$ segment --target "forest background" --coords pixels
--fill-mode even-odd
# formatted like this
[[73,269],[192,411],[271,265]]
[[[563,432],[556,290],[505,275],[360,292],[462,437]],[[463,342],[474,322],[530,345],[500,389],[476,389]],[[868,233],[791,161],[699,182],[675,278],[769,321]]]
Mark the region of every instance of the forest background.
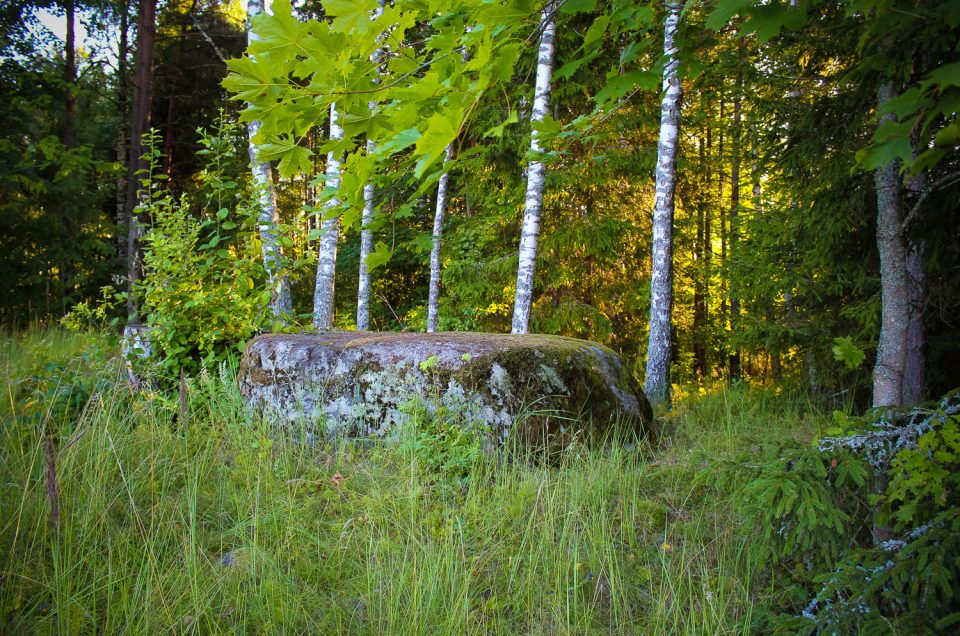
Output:
[[[673,384],[727,377],[784,379],[822,392],[851,391],[866,405],[882,322],[875,170],[897,161],[902,237],[911,252],[910,347],[925,359],[908,404],[959,384],[954,322],[959,296],[955,136],[957,3],[799,2],[759,6],[733,1],[684,6],[676,44],[683,94],[676,183],[671,364]],[[421,137],[404,138],[403,112],[362,119],[367,92],[346,98],[347,139],[329,141],[329,118],[316,115],[333,99],[290,92],[261,129],[262,156],[280,162],[273,178],[293,312],[303,320],[312,318],[317,251],[334,194],[344,226],[336,256],[335,326],[356,327],[363,181],[372,168],[360,160],[373,126],[390,132],[394,147],[380,161],[371,229],[369,319],[373,329],[425,329],[437,180],[449,172],[438,313],[440,330],[507,331],[512,313],[527,160],[544,160],[546,180],[530,329],[597,340],[619,351],[643,375],[650,310],[653,184],[659,126],[663,6],[569,1],[560,7],[550,111],[536,126],[544,151],[530,155],[530,117],[540,5],[520,2],[489,10],[505,33],[503,41],[470,34],[442,43],[473,8],[464,7],[435,24],[413,23],[414,10],[403,16],[409,41],[395,47],[389,64],[340,73],[340,81],[377,81],[374,76],[411,77],[407,96],[429,128]],[[7,325],[63,315],[110,284],[122,293],[130,259],[126,228],[135,204],[127,190],[141,179],[130,160],[141,154],[131,131],[155,128],[153,180],[196,219],[218,220],[219,248],[236,255],[260,239],[235,202],[253,200],[244,126],[233,125],[253,67],[234,66],[232,96],[221,87],[229,59],[241,59],[246,47],[245,3],[168,2],[157,6],[153,63],[137,69],[138,23],[150,17],[152,4],[6,2],[3,10],[2,207],[2,319]],[[335,3],[330,38],[369,24],[348,54],[359,60],[376,48],[379,24]],[[270,316],[228,294],[210,294],[225,319],[236,302],[234,341],[269,326]],[[474,104],[450,104],[450,90],[423,86],[476,74],[481,67],[493,71]],[[85,25],[89,44],[78,43],[72,27],[61,40],[36,22],[40,9]],[[341,190],[323,187],[331,142],[346,156]],[[301,25],[326,15],[320,3],[302,3],[293,10]],[[877,115],[877,90],[892,84],[899,99]],[[301,62],[284,90],[302,89],[310,79]],[[213,170],[206,161],[212,142],[229,144]],[[444,48],[493,58],[460,64]],[[195,339],[186,348],[181,363],[202,357]],[[193,247],[213,247],[205,225]],[[287,36],[264,21],[267,39]],[[249,271],[259,294],[266,274]],[[443,164],[445,142],[451,142],[453,162]],[[150,90],[138,102],[137,87],[148,81]],[[889,110],[897,119],[877,128]]]

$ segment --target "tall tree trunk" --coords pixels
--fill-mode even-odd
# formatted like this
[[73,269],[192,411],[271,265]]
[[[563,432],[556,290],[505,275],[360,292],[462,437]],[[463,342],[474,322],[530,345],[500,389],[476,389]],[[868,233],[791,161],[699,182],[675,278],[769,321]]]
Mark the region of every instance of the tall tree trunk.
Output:
[[[522,224],[514,310],[512,322],[512,333],[523,334],[528,332],[534,284],[538,238],[545,183],[545,164],[537,159],[532,159],[528,166],[524,214]],[[556,5],[551,1],[545,5],[541,20],[542,30],[539,47],[534,99],[531,115],[531,123],[542,121],[547,114],[550,98],[556,16]],[[530,151],[535,154],[541,152],[538,131],[531,130]]]
[[127,305],[128,323],[137,322],[139,305],[135,297],[135,287],[140,275],[142,261],[140,244],[141,226],[145,227],[148,220],[145,215],[134,215],[134,209],[138,202],[140,171],[147,168],[147,163],[142,158],[141,136],[149,130],[152,101],[154,50],[156,30],[156,0],[141,0],[138,4],[138,24],[137,47],[134,60],[133,99],[131,112],[130,147],[127,175],[127,194],[125,204],[125,216],[130,220],[128,226],[127,260],[128,272]]
[[[903,216],[900,201],[900,185],[897,161],[892,161],[874,171],[875,183],[877,194],[877,243],[880,259],[881,291],[881,327],[873,376],[873,406],[901,406],[903,402],[903,385],[907,359],[907,347],[910,318],[910,297],[907,270],[907,251],[902,230]],[[878,111],[896,95],[893,84],[889,82],[882,85],[878,92]],[[894,118],[891,113],[879,117],[878,126]]]
[[653,405],[669,401],[671,346],[670,334],[672,318],[673,290],[673,238],[674,196],[676,185],[676,166],[682,93],[682,88],[678,73],[677,47],[675,41],[682,4],[676,0],[666,0],[667,16],[664,28],[664,54],[667,60],[663,77],[663,90],[656,176],[656,191],[653,215],[653,243],[651,276],[650,323],[644,392]]
[[709,172],[706,168],[706,155],[702,132],[698,143],[698,147],[701,173],[703,177],[699,179],[699,191],[696,202],[697,225],[696,230],[696,246],[694,252],[694,258],[696,265],[694,272],[694,314],[693,337],[694,371],[698,380],[703,380],[707,373],[705,337],[706,325],[704,279],[705,275],[704,262],[706,250],[705,245],[705,209],[708,204],[706,199],[709,186]]
[[[925,247],[923,242],[909,241],[906,261],[909,289],[909,324],[907,338],[907,355],[902,393],[903,407],[915,406],[925,398],[925,343],[924,312],[927,290],[924,260]],[[907,188],[915,200],[926,189],[926,173],[922,172],[907,181]]]
[[918,405],[925,397],[925,344],[924,309],[926,302],[926,279],[924,261],[924,244],[910,242],[906,260],[906,266],[908,278],[909,304],[909,323],[907,337],[907,354],[902,391],[902,405],[906,407]]
[[[375,188],[372,183],[366,183],[364,187],[364,206],[361,217],[361,239],[359,263],[358,290],[356,325],[357,331],[364,331],[369,330],[370,277],[366,259],[373,250],[373,237],[370,225],[373,219]],[[371,55],[371,61],[378,67],[385,52],[381,47]],[[381,16],[383,11],[384,0],[378,0],[378,7],[372,12],[371,19],[375,20]],[[366,150],[368,155],[375,151],[375,142],[368,140],[366,144]],[[377,107],[377,102],[369,102],[371,112]]]
[[63,134],[63,144],[68,148],[74,148],[76,144],[75,109],[76,59],[75,32],[75,6],[73,0],[65,0],[63,6],[65,11],[66,29],[64,77],[65,87],[65,114]]
[[[739,235],[740,179],[741,147],[741,112],[743,81],[741,72],[738,72],[733,107],[732,149],[731,177],[729,250],[731,257],[735,256]],[[738,286],[731,281],[729,290],[730,302],[730,320],[731,334],[735,335],[739,327],[740,303]],[[733,348],[730,353],[728,364],[729,380],[732,382],[741,379],[741,365],[739,349]]]
[[[375,187],[372,183],[366,183],[364,187],[364,206],[361,217],[361,239],[359,261],[358,292],[357,304],[356,327],[357,331],[365,331],[369,329],[370,281],[370,275],[367,263],[367,257],[373,252],[373,234],[370,225],[373,219]],[[367,141],[367,152],[372,153],[376,147],[373,141]]]
[[[279,270],[282,256],[282,248],[278,245],[279,223],[279,216],[271,163],[258,161],[257,148],[254,139],[261,126],[260,122],[255,120],[248,123],[249,153],[253,184],[259,198],[258,227],[261,241],[263,262],[268,284],[271,290],[271,314],[285,324],[292,311],[292,303],[289,282],[287,276]],[[247,6],[248,22],[248,47],[259,39],[251,27],[251,19],[269,9],[272,0],[248,0]]]
[[[63,71],[64,93],[64,116],[61,141],[66,149],[73,149],[77,146],[75,119],[76,52],[75,33],[75,9],[73,0],[63,0],[66,26],[64,49],[64,66]],[[66,250],[60,250],[57,271],[57,279],[59,283],[58,295],[62,305],[66,302],[74,279],[73,262]],[[63,229],[66,236],[71,237],[77,235],[76,221],[69,208],[62,216]]]
[[[440,259],[443,223],[447,202],[449,182],[449,173],[445,171],[440,178],[438,185],[437,196],[433,226],[432,247],[430,257],[430,273],[426,331],[431,334],[437,330],[439,289],[441,269]],[[446,149],[445,162],[449,162],[453,155],[453,147],[451,143]]]
[[[340,231],[340,214],[336,209],[339,205],[339,201],[335,196],[327,202],[320,227],[322,233],[319,239],[318,256],[318,266],[314,296],[314,327],[319,331],[332,329],[335,310],[334,301],[336,260]],[[326,177],[326,185],[337,191],[340,184],[340,159],[331,151],[327,156]],[[339,124],[336,104],[331,104],[330,113],[330,127],[329,138],[334,141],[343,139],[343,129]]]
[[[121,166],[127,166],[128,97],[127,92],[128,21],[128,0],[121,0],[119,4],[120,18],[117,70],[117,101],[116,154],[117,164]],[[129,219],[126,208],[126,170],[120,170],[117,175],[116,188],[116,214],[118,254],[125,262],[127,250],[127,239],[125,231],[128,227]]]

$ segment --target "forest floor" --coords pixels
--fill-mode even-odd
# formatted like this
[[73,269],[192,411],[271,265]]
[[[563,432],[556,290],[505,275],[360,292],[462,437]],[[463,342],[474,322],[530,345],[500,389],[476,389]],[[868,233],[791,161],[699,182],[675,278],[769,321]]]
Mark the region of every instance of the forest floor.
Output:
[[[488,453],[441,422],[421,420],[399,443],[369,443],[341,440],[308,445],[248,418],[236,391],[235,371],[227,367],[188,380],[188,418],[180,423],[177,393],[132,392],[117,379],[116,350],[101,336],[35,329],[24,334],[0,336],[0,371],[8,391],[0,407],[0,552],[0,633],[218,633],[415,634],[748,633],[759,606],[780,605],[785,592],[748,555],[758,522],[736,512],[742,481],[717,467],[736,464],[763,445],[794,437],[806,443],[830,418],[804,398],[769,388],[719,386],[681,397],[660,423],[656,440],[596,448],[572,447],[550,463],[534,453]],[[52,529],[45,451],[48,430],[55,446],[58,525]]]

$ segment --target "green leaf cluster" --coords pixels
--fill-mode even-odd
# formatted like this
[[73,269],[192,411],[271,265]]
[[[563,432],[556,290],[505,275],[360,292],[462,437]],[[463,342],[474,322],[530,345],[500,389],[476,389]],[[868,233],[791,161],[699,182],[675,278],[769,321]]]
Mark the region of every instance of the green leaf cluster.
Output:
[[206,164],[196,193],[175,198],[155,176],[158,157],[158,138],[154,132],[144,137],[151,166],[141,180],[147,195],[139,211],[150,216],[152,225],[144,237],[144,275],[135,293],[141,298],[159,377],[170,382],[177,380],[181,370],[193,375],[203,366],[212,367],[238,352],[255,331],[269,324],[271,294],[261,260],[257,222],[257,199],[248,182],[239,183],[229,176],[237,169],[231,167],[244,157],[239,125],[223,116],[214,131],[201,131],[200,143]]

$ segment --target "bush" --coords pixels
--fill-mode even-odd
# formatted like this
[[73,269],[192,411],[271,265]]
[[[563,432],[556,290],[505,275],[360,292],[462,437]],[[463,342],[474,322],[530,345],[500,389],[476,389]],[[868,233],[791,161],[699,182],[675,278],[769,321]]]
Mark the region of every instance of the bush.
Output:
[[269,309],[271,296],[260,254],[256,200],[249,185],[241,181],[236,166],[242,158],[240,132],[237,123],[222,117],[214,131],[200,131],[201,154],[206,161],[197,192],[176,199],[163,185],[163,175],[155,173],[160,158],[159,139],[155,132],[145,138],[150,168],[142,181],[150,196],[143,205],[153,224],[144,237],[144,275],[136,290],[151,331],[151,344],[162,379],[176,379],[182,369],[192,375],[203,365],[212,366],[243,347],[246,341],[272,318]]

